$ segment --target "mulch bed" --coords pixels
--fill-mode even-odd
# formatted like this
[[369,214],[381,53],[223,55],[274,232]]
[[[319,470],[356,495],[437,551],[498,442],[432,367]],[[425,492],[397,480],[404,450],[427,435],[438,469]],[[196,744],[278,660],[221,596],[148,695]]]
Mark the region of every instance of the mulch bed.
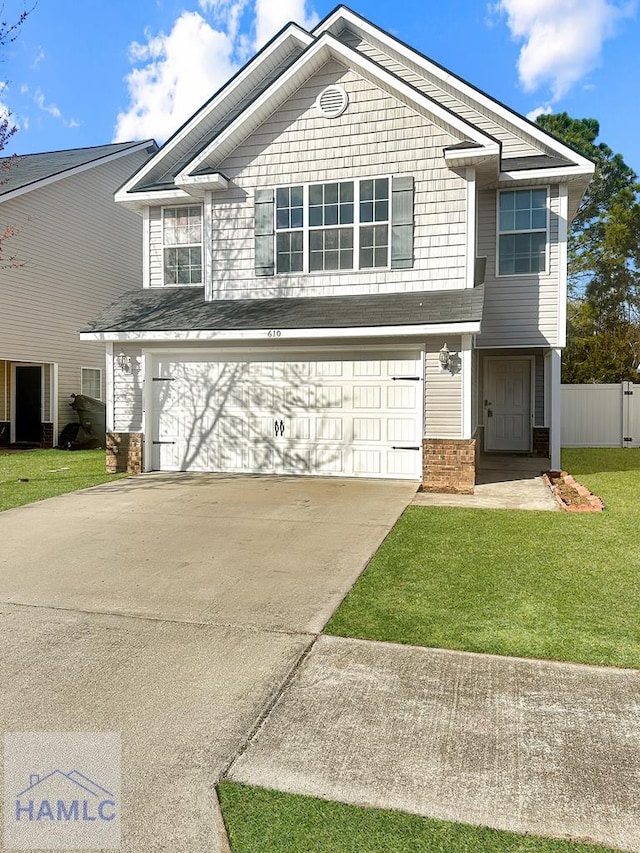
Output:
[[565,471],[549,471],[542,476],[544,480],[551,490],[558,504],[562,510],[572,512],[599,512],[604,510],[604,504],[601,498],[597,497],[588,489],[579,483]]

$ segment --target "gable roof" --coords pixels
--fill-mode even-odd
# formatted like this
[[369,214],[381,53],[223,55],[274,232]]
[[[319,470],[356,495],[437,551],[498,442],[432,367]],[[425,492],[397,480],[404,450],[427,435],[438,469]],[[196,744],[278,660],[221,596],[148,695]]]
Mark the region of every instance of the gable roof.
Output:
[[140,142],[124,142],[91,147],[30,154],[0,158],[0,202],[85,169],[94,167],[114,158],[147,148],[150,154],[157,151],[158,147],[154,140],[150,139]]
[[[135,208],[162,197],[191,199],[204,189],[226,189],[226,176],[214,172],[217,164],[276,109],[325,62],[332,58],[350,67],[426,117],[461,140],[463,146],[449,146],[444,157],[452,168],[479,163],[492,158],[496,179],[512,181],[531,177],[532,171],[555,168],[554,177],[562,177],[575,183],[571,196],[578,201],[594,168],[591,162],[531,122],[341,4],[309,33],[292,23],[285,27],[167,142],[163,148],[129,180],[116,195],[116,200]],[[495,137],[495,128],[503,128],[509,138],[522,140],[522,147],[502,162],[501,142]]]

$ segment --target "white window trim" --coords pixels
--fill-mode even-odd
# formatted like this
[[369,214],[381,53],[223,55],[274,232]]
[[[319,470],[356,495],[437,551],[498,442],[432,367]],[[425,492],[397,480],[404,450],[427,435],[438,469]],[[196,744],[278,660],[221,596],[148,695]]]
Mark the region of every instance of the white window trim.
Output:
[[94,396],[92,395],[88,395],[84,388],[83,377],[84,371],[97,371],[99,374],[99,394],[97,399],[103,401],[103,392],[102,369],[100,368],[88,366],[81,366],[80,371],[80,382],[81,394],[89,396]]
[[[496,225],[495,276],[502,279],[511,278],[529,278],[544,275],[549,275],[550,267],[550,224],[551,200],[550,185],[532,185],[520,187],[507,187],[497,190],[496,197]],[[544,229],[534,229],[519,231],[509,231],[501,232],[500,227],[500,195],[504,193],[532,190],[542,190],[546,191],[546,224]],[[542,233],[546,233],[545,250],[545,269],[537,272],[516,273],[500,274],[499,269],[500,238],[503,234],[507,236],[517,234]]]
[[[204,286],[205,282],[205,262],[204,239],[204,205],[197,203],[179,204],[170,204],[161,206],[161,249],[162,283],[159,287],[184,287],[200,288]],[[165,284],[165,248],[186,248],[200,246],[201,250],[201,283],[177,284]],[[165,245],[164,235],[165,210],[178,208],[199,208],[201,213],[200,236],[200,243],[179,244]]]
[[[383,175],[352,177],[280,184],[274,187],[274,275],[287,277],[305,275],[315,276],[322,275],[343,275],[391,270],[392,182],[392,174]],[[370,180],[374,181],[384,179],[388,180],[388,218],[386,222],[388,237],[387,266],[360,267],[360,227],[385,224],[373,222],[360,223],[360,182]],[[309,186],[323,185],[335,183],[340,183],[354,182],[354,222],[349,224],[337,224],[333,226],[318,226],[310,227],[308,223],[309,203]],[[321,270],[310,270],[309,233],[313,231],[353,227],[354,233],[353,245],[354,265],[351,269]],[[293,229],[289,228],[277,229],[277,190],[295,187],[303,187],[303,228]],[[293,233],[301,230],[303,234],[303,270],[295,272],[277,272],[277,233]]]

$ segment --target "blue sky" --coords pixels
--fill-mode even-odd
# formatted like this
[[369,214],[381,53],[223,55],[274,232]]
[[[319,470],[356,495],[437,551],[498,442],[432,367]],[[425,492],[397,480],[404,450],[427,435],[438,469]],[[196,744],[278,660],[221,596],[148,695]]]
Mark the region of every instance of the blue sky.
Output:
[[[292,19],[309,28],[336,5],[318,0],[150,0],[38,0],[14,43],[3,48],[0,79],[7,82],[0,92],[0,109],[10,109],[19,130],[4,153],[24,153],[103,144],[115,140],[153,137],[161,143],[284,23]],[[600,120],[601,138],[622,154],[630,165],[640,173],[640,111],[638,107],[640,28],[639,0],[402,0],[392,4],[371,0],[350,3],[353,9],[524,115],[541,108]],[[5,0],[2,18],[10,22],[34,3]]]

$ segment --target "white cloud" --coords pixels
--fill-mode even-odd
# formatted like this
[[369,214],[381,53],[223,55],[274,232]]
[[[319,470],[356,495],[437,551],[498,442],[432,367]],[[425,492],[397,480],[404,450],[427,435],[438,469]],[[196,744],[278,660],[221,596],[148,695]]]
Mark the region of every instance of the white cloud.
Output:
[[634,14],[636,3],[623,0],[499,0],[494,5],[495,10],[507,15],[508,25],[514,40],[524,42],[518,60],[518,69],[521,82],[526,91],[534,92],[544,85],[549,85],[552,101],[558,100],[578,81],[599,64],[603,42],[614,35],[620,20]]
[[40,110],[48,114],[57,119],[61,119],[62,115],[60,109],[53,103],[46,103],[45,96],[41,89],[38,88],[33,97],[34,101]]
[[39,53],[34,59],[31,65],[31,69],[36,70],[39,66],[46,58],[45,51],[41,48],[39,48]]
[[47,103],[45,96],[41,89],[37,88],[33,95],[33,100],[41,111],[60,121],[66,128],[74,128],[79,126],[78,122],[74,119],[66,119],[57,105],[53,103]]
[[146,62],[143,67],[133,69],[126,78],[131,102],[127,111],[118,114],[115,135],[115,141],[153,137],[164,140],[206,101],[236,69],[233,59],[233,44],[227,33],[213,28],[196,12],[183,12],[176,20],[168,35],[150,36],[146,44],[132,43],[130,50],[131,62]]
[[154,34],[146,30],[144,42],[133,42],[129,48],[129,58],[134,68],[126,77],[129,99],[128,107],[118,114],[114,136],[115,141],[153,137],[162,142],[215,93],[252,53],[292,19],[307,29],[315,25],[318,16],[307,10],[307,0],[198,0],[199,11],[184,11],[175,19],[169,32]]
[[256,31],[254,48],[259,49],[276,33],[286,24],[293,21],[308,30],[314,27],[318,20],[317,15],[313,12],[307,12],[305,0],[255,0],[255,15],[256,19],[255,26]]
[[547,115],[553,113],[553,107],[548,104],[544,105],[541,105],[535,108],[526,114],[526,118],[535,123],[536,118],[541,115]]

